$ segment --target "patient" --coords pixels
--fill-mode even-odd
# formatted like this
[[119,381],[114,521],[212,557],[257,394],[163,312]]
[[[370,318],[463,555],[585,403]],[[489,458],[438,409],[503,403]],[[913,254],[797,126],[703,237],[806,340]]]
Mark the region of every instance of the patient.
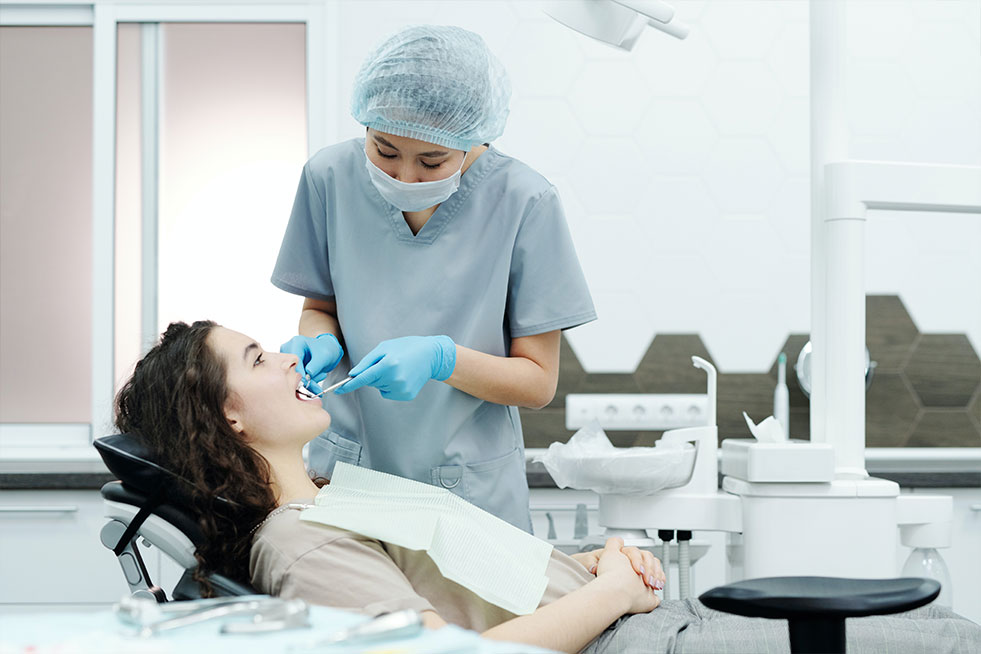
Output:
[[[667,602],[661,608],[653,590],[665,582],[660,562],[649,553],[625,547],[619,539],[610,539],[603,550],[571,557],[554,550],[548,568],[549,585],[537,611],[517,617],[443,577],[425,552],[412,551],[331,527],[301,521],[290,503],[311,503],[319,485],[307,475],[301,448],[327,428],[331,419],[318,400],[303,399],[295,356],[265,351],[247,336],[204,320],[193,324],[171,323],[160,342],[142,359],[116,399],[116,424],[120,431],[143,437],[160,462],[187,481],[189,500],[208,544],[198,549],[198,577],[213,571],[250,583],[262,592],[372,614],[408,608],[420,611],[427,627],[438,628],[449,622],[482,632],[485,637],[531,644],[565,652],[790,651],[785,621],[742,618],[709,610],[694,600]],[[850,620],[847,639],[853,652],[874,645],[878,651],[929,652],[977,651],[981,645],[981,627],[933,605],[900,615]]]

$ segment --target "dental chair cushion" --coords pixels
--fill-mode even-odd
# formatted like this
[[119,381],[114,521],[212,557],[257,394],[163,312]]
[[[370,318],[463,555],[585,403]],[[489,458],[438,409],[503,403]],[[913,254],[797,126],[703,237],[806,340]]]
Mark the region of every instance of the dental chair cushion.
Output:
[[[204,541],[203,535],[198,525],[190,513],[181,507],[167,503],[159,505],[153,509],[153,514],[167,521],[183,533],[196,547],[201,545]],[[118,481],[112,481],[106,483],[101,490],[102,497],[106,500],[129,505],[138,508],[143,506],[148,499],[148,495],[129,487]]]
[[150,497],[161,491],[168,497],[177,499],[180,504],[186,503],[187,495],[178,476],[158,464],[154,459],[152,453],[141,438],[127,434],[118,434],[96,439],[93,443],[108,468],[123,484],[141,492]]
[[744,616],[777,619],[792,619],[821,617],[842,618],[888,614],[911,610],[927,604],[937,597],[940,591],[940,584],[934,580],[917,578],[861,579],[826,577],[772,577],[746,580],[714,588],[702,594],[699,599],[707,606],[713,609]]

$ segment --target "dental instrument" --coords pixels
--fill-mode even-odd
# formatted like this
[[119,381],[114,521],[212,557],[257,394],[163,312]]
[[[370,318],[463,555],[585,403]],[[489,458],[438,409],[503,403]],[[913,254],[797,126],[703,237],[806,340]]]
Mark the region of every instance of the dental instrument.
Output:
[[353,377],[346,377],[346,378],[330,386],[314,396],[318,397],[324,394],[329,393],[334,391],[353,379]]
[[311,647],[321,647],[329,645],[352,645],[384,639],[397,639],[410,637],[420,633],[423,627],[420,612],[410,609],[406,609],[382,615],[374,619],[336,632],[314,643]]
[[218,598],[160,604],[153,599],[142,597],[124,597],[115,607],[115,611],[121,622],[135,627],[139,636],[148,638],[162,632],[211,620],[248,615],[252,622],[222,624],[221,633],[257,633],[304,627],[309,627],[309,606],[302,600],[285,600],[264,595],[254,595],[230,598]]

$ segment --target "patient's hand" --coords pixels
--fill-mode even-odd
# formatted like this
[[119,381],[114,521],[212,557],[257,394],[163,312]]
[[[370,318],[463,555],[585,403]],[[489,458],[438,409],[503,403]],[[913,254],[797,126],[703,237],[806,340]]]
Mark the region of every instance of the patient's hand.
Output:
[[[597,580],[607,581],[612,584],[621,592],[625,594],[629,604],[628,613],[638,613],[651,611],[659,605],[661,599],[655,594],[653,589],[635,570],[629,554],[623,550],[636,550],[636,548],[624,548],[622,538],[612,538],[607,540],[605,548],[599,552],[599,557],[596,567]],[[659,562],[656,569],[663,576]]]
[[[654,555],[645,550],[641,550],[635,547],[622,547],[622,540],[618,538],[621,547],[620,551],[628,557],[635,572],[642,577],[643,581],[649,586],[657,590],[663,589],[666,579],[661,563]],[[573,554],[572,557],[585,567],[591,574],[596,574],[597,564],[604,549],[587,552]],[[613,539],[608,539],[607,544]]]

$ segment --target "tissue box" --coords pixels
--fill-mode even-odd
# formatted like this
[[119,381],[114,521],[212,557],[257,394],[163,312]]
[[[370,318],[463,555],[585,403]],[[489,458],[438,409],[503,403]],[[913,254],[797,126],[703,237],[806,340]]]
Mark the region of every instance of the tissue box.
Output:
[[754,439],[724,439],[721,448],[721,474],[752,482],[786,482],[791,483],[814,482],[831,482],[834,478],[834,451],[830,444],[791,439],[780,442],[760,442]]

